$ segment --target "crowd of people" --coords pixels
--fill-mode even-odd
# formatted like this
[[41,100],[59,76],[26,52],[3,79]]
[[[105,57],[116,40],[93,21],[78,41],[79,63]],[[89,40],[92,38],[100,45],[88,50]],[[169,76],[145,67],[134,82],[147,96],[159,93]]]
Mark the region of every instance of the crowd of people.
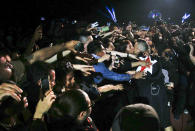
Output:
[[[39,25],[34,31],[17,27],[12,27],[0,29],[0,130],[5,131],[9,130],[18,131],[106,131],[162,131],[160,130],[172,131],[173,127],[169,117],[171,112],[177,121],[186,110],[192,118],[191,123],[194,124],[195,116],[195,58],[194,54],[195,38],[195,23],[191,22],[187,22],[180,25],[175,25],[167,23],[161,20],[155,21],[149,26],[138,26],[133,22],[129,22],[121,25],[113,23],[109,25],[97,25],[97,23],[79,23],[69,24],[60,20],[53,20],[45,24]],[[194,131],[194,126],[193,128],[188,131]]]

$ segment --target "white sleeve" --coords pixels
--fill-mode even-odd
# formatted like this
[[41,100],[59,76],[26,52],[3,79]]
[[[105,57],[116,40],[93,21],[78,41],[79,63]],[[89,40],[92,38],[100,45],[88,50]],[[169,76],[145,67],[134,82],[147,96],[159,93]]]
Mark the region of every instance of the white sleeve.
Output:
[[168,71],[164,69],[162,69],[162,72],[165,78],[164,77],[164,82],[167,83],[169,83],[169,80]]

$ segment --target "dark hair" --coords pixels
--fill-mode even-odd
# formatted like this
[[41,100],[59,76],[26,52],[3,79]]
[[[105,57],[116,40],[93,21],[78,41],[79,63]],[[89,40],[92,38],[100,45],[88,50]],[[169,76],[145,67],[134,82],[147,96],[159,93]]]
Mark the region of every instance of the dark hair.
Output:
[[27,80],[31,83],[32,83],[36,84],[39,80],[44,78],[48,76],[49,75],[49,71],[52,69],[51,65],[50,65],[47,63],[40,61],[38,61],[34,63],[27,68]]
[[72,64],[68,61],[60,60],[62,61],[58,61],[60,62],[56,64],[55,73],[56,71],[56,80],[57,84],[63,86],[65,81],[66,75],[72,72],[74,72],[73,67],[72,69]]
[[116,40],[118,41],[115,41],[114,46],[115,46],[115,50],[121,52],[125,52],[128,44],[130,44],[126,41],[120,40]]
[[104,48],[108,48],[109,46],[109,42],[111,41],[107,38],[106,38],[104,39],[103,39],[102,43]]
[[52,106],[52,109],[50,110],[51,116],[53,119],[57,119],[62,118],[62,119],[66,116],[68,116],[73,119],[71,120],[76,120],[79,114],[83,111],[88,111],[88,102],[86,101],[85,92],[79,89],[73,89],[66,92],[57,98],[55,102]]
[[101,43],[96,41],[94,41],[90,43],[89,44],[87,47],[87,52],[90,54],[95,53],[96,54],[98,52],[102,51]]
[[123,107],[118,113],[115,118],[114,122],[113,123],[112,130],[115,131],[131,131],[129,130],[138,131],[159,131],[160,127],[159,124],[159,120],[158,116],[156,112],[151,106],[143,104],[134,104],[136,105],[131,105]]

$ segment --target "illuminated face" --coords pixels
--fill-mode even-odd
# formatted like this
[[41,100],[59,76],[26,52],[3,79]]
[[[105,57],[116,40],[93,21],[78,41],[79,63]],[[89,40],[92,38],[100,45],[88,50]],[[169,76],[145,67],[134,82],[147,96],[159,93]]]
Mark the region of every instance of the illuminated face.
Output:
[[1,81],[5,81],[10,79],[12,75],[12,70],[13,66],[10,64],[11,60],[11,58],[7,55],[5,56],[0,56],[0,75],[1,73],[0,79]]
[[134,46],[134,54],[137,55],[141,52],[138,47],[138,43],[136,42]]
[[88,104],[88,108],[85,112],[84,110],[85,113],[81,113],[83,114],[79,116],[78,121],[81,123],[85,121],[90,115],[92,111],[92,103],[88,95],[87,96],[87,92],[86,94],[83,90],[82,92],[85,97],[86,101]]
[[129,24],[126,28],[126,30],[131,30],[132,28],[131,24],[130,26]]
[[134,52],[134,48],[131,42],[129,40],[128,43],[126,50],[126,54],[127,53],[133,54]]
[[65,80],[65,86],[68,88],[74,87],[75,81],[74,73],[72,72],[71,72],[67,74]]
[[145,37],[145,40],[150,47],[152,44],[153,44],[149,37]]
[[55,70],[51,69],[53,70],[50,70],[49,75],[50,75],[50,79],[51,87],[54,87],[55,85]]

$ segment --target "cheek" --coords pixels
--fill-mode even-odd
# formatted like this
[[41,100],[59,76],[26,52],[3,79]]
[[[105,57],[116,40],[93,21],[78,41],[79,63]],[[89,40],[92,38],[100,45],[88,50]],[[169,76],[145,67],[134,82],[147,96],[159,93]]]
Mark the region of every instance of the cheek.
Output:
[[74,76],[71,80],[71,84],[74,84],[75,82]]
[[55,81],[55,71],[53,70],[51,70],[50,73],[52,81]]
[[66,78],[65,82],[65,86],[67,86],[68,87],[70,83],[69,82]]
[[6,58],[4,57],[0,57],[0,63],[5,63],[6,62]]

